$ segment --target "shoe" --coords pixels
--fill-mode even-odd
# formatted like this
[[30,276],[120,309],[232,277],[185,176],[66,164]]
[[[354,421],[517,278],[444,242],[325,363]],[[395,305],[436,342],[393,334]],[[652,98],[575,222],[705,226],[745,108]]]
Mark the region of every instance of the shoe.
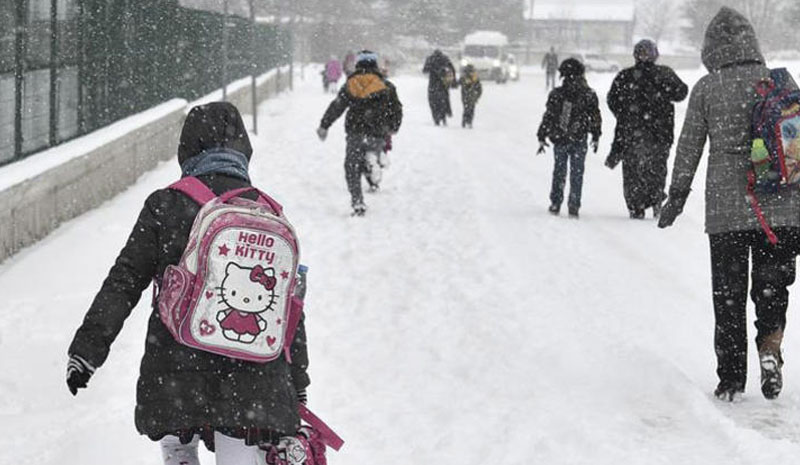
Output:
[[764,397],[771,400],[777,398],[782,389],[782,375],[781,370],[783,363],[781,356],[771,353],[763,353],[759,355],[761,371],[761,390]]
[[642,209],[638,209],[634,210],[630,210],[629,213],[631,219],[644,219],[645,217],[645,211]]
[[579,217],[579,210],[576,208],[569,208],[568,214],[570,218],[574,219],[578,219]]
[[377,184],[370,184],[367,191],[370,193],[375,193],[379,191],[380,190],[380,186]]
[[548,209],[549,213],[553,214],[554,215],[559,215],[560,211],[560,206],[555,204],[552,204]]
[[744,386],[740,383],[735,383],[721,380],[714,392],[714,395],[719,401],[735,403],[741,402],[744,391]]
[[353,205],[353,211],[352,216],[358,216],[360,217],[365,215],[367,207],[366,206],[363,202]]

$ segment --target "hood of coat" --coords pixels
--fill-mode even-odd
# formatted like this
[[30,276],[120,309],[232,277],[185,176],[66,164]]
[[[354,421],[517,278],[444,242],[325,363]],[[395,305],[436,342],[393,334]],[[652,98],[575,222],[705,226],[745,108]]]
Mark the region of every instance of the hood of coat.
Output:
[[741,63],[752,62],[765,63],[754,29],[748,19],[734,9],[723,7],[713,19],[706,30],[702,53],[702,59],[703,63],[709,71],[716,71],[725,67]]
[[214,102],[192,108],[185,120],[181,134],[178,150],[178,161],[182,166],[186,160],[210,149],[219,148],[232,149],[245,155],[249,161],[252,154],[252,149],[246,129],[240,114],[235,106],[227,102]]

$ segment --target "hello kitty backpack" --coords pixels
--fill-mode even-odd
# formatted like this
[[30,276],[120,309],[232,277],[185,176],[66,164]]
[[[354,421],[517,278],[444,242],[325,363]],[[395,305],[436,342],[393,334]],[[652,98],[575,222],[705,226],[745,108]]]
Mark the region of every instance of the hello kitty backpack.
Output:
[[[194,348],[234,358],[263,363],[271,361],[283,355],[290,361],[290,348],[302,311],[302,300],[294,296],[299,256],[299,244],[294,229],[283,214],[281,206],[267,195],[252,187],[242,188],[217,196],[198,178],[186,177],[168,187],[182,192],[202,206],[192,226],[187,245],[178,264],[168,266],[158,287],[157,303],[161,320],[178,342]],[[257,192],[259,196],[256,202],[238,196],[247,192]]]

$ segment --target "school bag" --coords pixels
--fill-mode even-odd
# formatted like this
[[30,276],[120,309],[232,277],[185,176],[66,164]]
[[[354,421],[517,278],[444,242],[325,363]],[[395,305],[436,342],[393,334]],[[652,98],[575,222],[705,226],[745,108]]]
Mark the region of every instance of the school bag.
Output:
[[304,423],[295,435],[283,437],[275,444],[269,444],[266,448],[265,460],[268,465],[326,465],[326,447],[330,447],[337,451],[343,446],[344,442],[339,436],[305,406],[301,403],[298,407],[300,416]]
[[757,83],[755,89],[759,97],[753,111],[751,130],[752,134],[751,155],[752,169],[748,171],[748,198],[762,228],[772,244],[776,244],[778,240],[765,218],[758,200],[758,194],[775,194],[784,189],[796,189],[800,183],[800,95],[789,72],[784,67],[770,71],[770,77]]
[[[218,197],[198,178],[186,177],[168,187],[186,194],[201,206],[192,226],[187,245],[178,264],[168,266],[160,282],[156,282],[158,290],[156,299],[161,320],[178,342],[193,348],[238,359],[266,363],[284,355],[290,362],[290,347],[302,313],[303,301],[294,296],[300,249],[296,233],[277,202],[254,187],[235,189]],[[238,197],[246,192],[255,192],[259,195],[256,201]]]

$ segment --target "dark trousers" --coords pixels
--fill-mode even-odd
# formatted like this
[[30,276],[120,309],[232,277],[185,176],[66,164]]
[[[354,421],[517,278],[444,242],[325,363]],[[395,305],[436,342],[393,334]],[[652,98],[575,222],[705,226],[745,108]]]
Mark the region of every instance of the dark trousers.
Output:
[[556,72],[557,71],[553,70],[552,71],[548,69],[546,72],[546,90],[554,89],[556,86]]
[[588,148],[586,141],[562,144],[554,144],[554,156],[555,162],[552,177],[552,183],[550,196],[551,204],[560,206],[564,198],[564,190],[566,182],[568,165],[569,165],[570,181],[570,189],[568,203],[568,208],[578,210],[581,206],[582,186],[585,160]]
[[353,135],[347,135],[347,144],[345,161],[344,165],[345,171],[345,177],[349,191],[351,195],[351,205],[363,204],[363,195],[361,181],[361,176],[369,174],[369,167],[367,161],[367,153],[372,152],[379,153],[383,148],[385,143],[385,139],[371,136],[351,134]]
[[475,109],[475,102],[469,102],[463,101],[463,109],[462,126],[470,125],[471,126],[473,122],[474,115]]
[[789,293],[787,288],[795,281],[795,264],[800,242],[800,228],[775,228],[780,241],[774,246],[769,243],[763,231],[743,231],[709,235],[711,255],[713,302],[715,317],[715,332],[714,341],[717,360],[717,373],[720,381],[739,385],[743,388],[746,380],[747,366],[747,345],[746,308],[748,289],[749,258],[752,254],[752,285],[750,296],[755,305],[757,334],[755,343],[760,348],[765,338],[774,332],[785,328]]
[[666,197],[665,191],[670,146],[649,141],[644,141],[635,145],[625,157],[622,163],[623,173],[623,190],[626,203],[629,211],[640,211],[661,204]]

